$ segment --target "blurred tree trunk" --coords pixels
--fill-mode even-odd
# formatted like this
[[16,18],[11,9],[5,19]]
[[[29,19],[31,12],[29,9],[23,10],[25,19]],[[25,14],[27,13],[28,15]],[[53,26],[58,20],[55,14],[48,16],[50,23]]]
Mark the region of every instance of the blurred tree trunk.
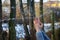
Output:
[[[44,17],[42,16],[44,16],[43,13],[43,0],[40,0],[40,14],[42,23],[44,24]],[[43,26],[43,31],[44,29],[44,25]]]
[[55,40],[55,31],[54,24],[55,18],[54,11],[52,11],[52,40]]
[[0,40],[2,40],[2,0],[0,0]]
[[30,31],[31,36],[30,34],[31,37],[31,40],[36,40],[35,29],[34,30],[33,20],[35,16],[35,9],[34,4],[34,0],[29,0],[28,3],[29,1],[28,5],[29,3],[28,7],[29,6],[30,13],[29,24],[30,28],[31,26]]
[[25,33],[26,33],[25,40],[30,40],[30,36],[28,30],[26,20],[24,10],[22,0],[20,0],[20,12],[23,16],[23,22]]
[[9,26],[9,40],[16,40],[16,36],[15,25],[15,19],[14,19],[16,16],[16,1],[14,0],[10,0],[11,11],[10,15]]
[[27,0],[27,8],[29,11],[29,1],[31,0]]
[[58,40],[60,40],[60,27],[58,30]]

